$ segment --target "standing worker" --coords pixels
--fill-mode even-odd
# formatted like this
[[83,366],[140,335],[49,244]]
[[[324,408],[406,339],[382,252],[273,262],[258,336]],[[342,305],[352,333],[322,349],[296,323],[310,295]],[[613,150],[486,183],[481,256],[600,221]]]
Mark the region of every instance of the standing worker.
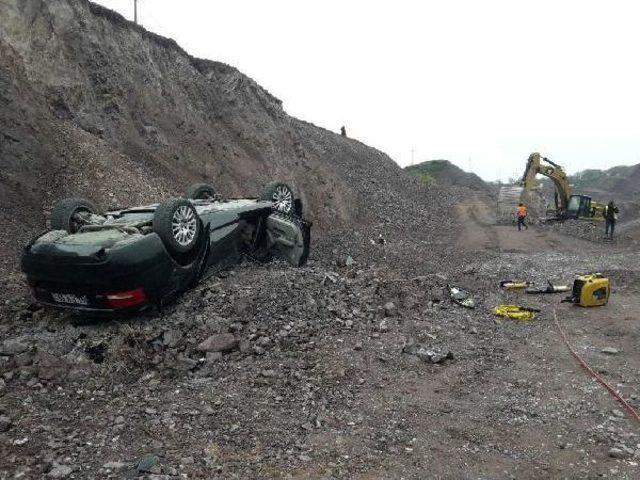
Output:
[[529,229],[525,222],[525,220],[527,216],[527,208],[523,203],[519,203],[516,213],[517,215],[517,223],[518,231],[522,231],[521,230],[523,226],[525,229]]
[[341,136],[345,137],[347,136],[346,134],[346,130],[345,126],[342,126],[341,129]]
[[605,208],[603,215],[605,218],[605,236],[609,236],[610,231],[610,238],[613,239],[615,224],[617,219],[618,207],[614,203],[612,199]]

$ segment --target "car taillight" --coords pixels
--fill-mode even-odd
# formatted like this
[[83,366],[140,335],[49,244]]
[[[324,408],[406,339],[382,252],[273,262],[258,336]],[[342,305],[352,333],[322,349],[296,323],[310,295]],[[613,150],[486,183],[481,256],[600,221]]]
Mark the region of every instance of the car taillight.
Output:
[[147,301],[147,297],[142,287],[136,289],[127,291],[108,293],[105,296],[110,307],[114,309],[124,308],[136,306],[144,303]]

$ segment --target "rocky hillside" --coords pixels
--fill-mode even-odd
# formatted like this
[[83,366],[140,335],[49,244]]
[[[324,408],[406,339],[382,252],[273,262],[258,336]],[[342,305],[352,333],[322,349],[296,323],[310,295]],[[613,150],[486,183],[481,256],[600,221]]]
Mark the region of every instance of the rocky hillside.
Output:
[[[605,170],[593,169],[589,169],[578,172],[568,177],[570,182],[573,186],[575,191],[588,193],[597,196],[613,197],[619,201],[636,199],[640,194],[640,164],[631,166],[616,166]],[[540,179],[546,189],[552,190],[553,186],[547,179]]]
[[412,180],[387,156],[352,139],[348,139],[288,116],[279,100],[232,66],[192,57],[171,40],[154,35],[113,12],[84,0],[4,0],[0,12],[0,171],[0,228],[8,233],[0,241],[5,264],[15,262],[15,252],[32,235],[46,227],[47,214],[54,202],[67,195],[87,195],[104,208],[159,200],[169,195],[181,194],[190,183],[208,181],[226,195],[256,195],[264,184],[275,178],[295,183],[301,193],[309,215],[316,225],[316,236],[327,228],[385,222],[396,214],[398,201],[411,214],[417,193],[427,195],[423,186]]
[[466,187],[476,191],[488,192],[490,189],[489,185],[482,180],[478,175],[463,170],[447,160],[432,160],[405,167],[405,171],[417,177],[423,183],[428,185],[434,183],[445,186],[453,186],[451,185]]
[[640,165],[632,166],[618,166],[605,170],[590,169],[579,172],[569,177],[576,190],[600,191],[616,193],[621,196],[631,196],[640,194]]

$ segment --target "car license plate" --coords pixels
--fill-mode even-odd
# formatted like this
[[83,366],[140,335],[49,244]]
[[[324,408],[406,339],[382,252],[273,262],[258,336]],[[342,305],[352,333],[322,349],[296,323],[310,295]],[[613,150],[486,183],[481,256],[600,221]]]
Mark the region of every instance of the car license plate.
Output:
[[89,300],[87,296],[82,296],[73,294],[61,293],[51,293],[52,297],[55,302],[60,303],[78,305],[89,305]]

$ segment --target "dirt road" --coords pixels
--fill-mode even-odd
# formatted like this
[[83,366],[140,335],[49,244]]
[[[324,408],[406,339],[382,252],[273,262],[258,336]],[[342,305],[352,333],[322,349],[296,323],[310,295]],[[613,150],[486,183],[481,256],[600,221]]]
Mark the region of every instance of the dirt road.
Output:
[[[590,379],[569,354],[552,321],[552,310],[557,310],[559,318],[576,350],[619,391],[637,407],[640,396],[638,389],[640,356],[637,352],[640,303],[638,296],[638,253],[610,252],[603,256],[603,246],[532,227],[520,233],[514,226],[495,225],[492,207],[484,199],[472,197],[455,210],[464,226],[456,244],[461,250],[492,253],[490,260],[481,262],[477,272],[493,277],[534,279],[542,283],[545,278],[570,279],[572,273],[598,270],[610,273],[614,286],[610,304],[604,308],[584,309],[560,303],[558,296],[528,297],[524,294],[495,292],[485,291],[494,304],[499,301],[537,306],[544,312],[532,323],[502,322],[491,349],[504,353],[499,361],[490,363],[474,376],[467,367],[446,396],[451,403],[452,414],[439,418],[443,428],[469,438],[469,442],[457,448],[472,451],[456,458],[460,475],[468,474],[470,464],[480,478],[639,478],[637,457],[624,460],[610,456],[635,456],[630,451],[638,447],[638,426],[612,397]],[[612,356],[601,352],[607,346],[620,352]],[[627,448],[629,453],[622,454],[610,448]],[[482,455],[473,454],[478,448]]]
[[[388,421],[404,439],[404,445],[377,445],[377,455],[366,455],[367,463],[353,478],[530,479],[640,478],[640,449],[639,426],[603,388],[587,376],[568,351],[553,321],[554,309],[573,346],[587,362],[636,407],[640,407],[638,337],[640,258],[637,252],[604,252],[601,245],[532,227],[519,233],[515,227],[495,225],[491,204],[481,197],[472,197],[455,208],[463,227],[455,245],[461,251],[459,282],[477,295],[480,307],[473,312],[453,307],[461,322],[455,332],[450,324],[441,323],[442,329],[434,331],[423,316],[396,338],[400,344],[408,331],[425,330],[444,336],[457,349],[455,362],[426,369],[401,358],[399,365],[385,361],[368,372],[379,389],[363,387],[364,400],[356,405],[363,422],[350,432],[341,431],[323,435],[314,446],[335,453],[337,465],[343,465],[348,454],[362,453],[365,431],[375,438],[378,424]],[[609,274],[615,287],[609,306],[587,310],[561,302],[562,295],[528,296],[524,293],[500,291],[498,284],[501,278],[525,278],[543,284],[547,277],[570,282],[576,272],[597,271]],[[498,319],[488,312],[497,303],[516,303],[538,307],[543,311],[532,323]],[[332,469],[322,461],[316,468],[301,470],[294,478],[331,478]],[[606,347],[619,351],[615,354],[602,353]],[[369,364],[376,363],[376,356],[370,356]],[[437,326],[442,310],[434,319]]]
[[484,196],[477,195],[471,197],[463,203],[456,204],[455,213],[462,224],[463,228],[457,242],[458,248],[471,252],[486,251],[500,253],[521,253],[528,254],[542,252],[555,252],[570,253],[595,251],[598,247],[593,243],[577,238],[569,238],[558,233],[542,230],[533,225],[529,225],[529,230],[518,231],[515,225],[497,225],[494,205],[490,199]]

